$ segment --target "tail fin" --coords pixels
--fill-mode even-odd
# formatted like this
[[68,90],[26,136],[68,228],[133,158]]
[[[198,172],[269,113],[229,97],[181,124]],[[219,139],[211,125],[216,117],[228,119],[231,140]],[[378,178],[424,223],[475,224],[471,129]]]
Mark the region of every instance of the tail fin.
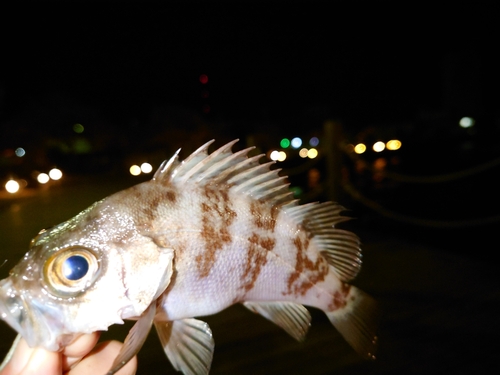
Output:
[[349,344],[362,356],[369,359],[375,359],[375,353],[377,342],[376,330],[380,319],[380,312],[374,299],[365,293],[351,285],[348,295],[346,297],[347,302],[345,306],[331,312],[325,312],[331,322]]

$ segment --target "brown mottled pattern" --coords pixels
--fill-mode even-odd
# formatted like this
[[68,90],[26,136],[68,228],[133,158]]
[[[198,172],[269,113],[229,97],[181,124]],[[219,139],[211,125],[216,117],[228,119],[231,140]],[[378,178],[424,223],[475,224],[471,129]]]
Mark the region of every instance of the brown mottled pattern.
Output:
[[[344,283],[341,284],[341,289],[336,291],[334,294],[331,304],[329,306],[329,310],[332,311],[343,308],[347,305],[348,302],[347,297],[350,291],[351,287],[351,285]],[[355,296],[351,296],[351,300],[354,300]]]
[[259,228],[273,232],[275,228],[276,224],[276,219],[278,215],[279,209],[274,206],[270,208],[263,203],[258,201],[253,201],[250,206],[250,212],[255,224],[257,228]]
[[206,198],[201,205],[202,219],[202,227],[201,236],[205,244],[204,252],[195,257],[200,277],[207,277],[216,260],[217,252],[222,249],[224,245],[231,242],[231,236],[228,229],[236,217],[236,212],[232,209],[227,190],[208,185],[204,187],[204,197]]
[[246,292],[250,291],[253,287],[263,267],[267,262],[267,252],[272,251],[275,245],[275,240],[268,237],[262,237],[255,233],[253,233],[248,239],[249,244],[245,266],[245,268],[242,277],[243,282],[241,288]]
[[[294,240],[294,244],[296,247],[296,263],[294,272],[291,273],[288,280],[288,294],[301,295],[305,295],[305,293],[317,283],[323,281],[328,272],[328,266],[327,262],[320,254],[314,263],[307,255],[307,249],[309,245],[309,238],[302,239],[298,235]],[[305,276],[306,280],[301,280],[301,275]]]

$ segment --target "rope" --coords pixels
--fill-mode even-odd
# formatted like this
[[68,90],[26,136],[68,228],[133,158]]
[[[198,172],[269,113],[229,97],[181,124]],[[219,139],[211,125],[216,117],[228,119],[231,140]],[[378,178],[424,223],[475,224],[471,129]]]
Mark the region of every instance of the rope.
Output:
[[384,207],[378,203],[370,199],[363,195],[349,183],[345,183],[343,186],[344,190],[354,199],[385,217],[402,222],[415,225],[422,226],[440,228],[454,228],[478,226],[491,224],[500,222],[500,215],[483,218],[472,219],[451,221],[434,220],[428,219],[417,218],[398,213]]

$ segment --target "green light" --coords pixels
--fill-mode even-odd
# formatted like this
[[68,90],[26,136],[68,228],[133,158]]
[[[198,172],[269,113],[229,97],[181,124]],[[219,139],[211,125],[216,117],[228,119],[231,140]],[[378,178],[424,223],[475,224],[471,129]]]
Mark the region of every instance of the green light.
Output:
[[289,147],[290,145],[290,140],[286,138],[283,138],[280,142],[280,146],[285,149]]
[[78,123],[77,123],[73,125],[73,128],[74,132],[79,133],[77,134],[83,133],[84,129],[83,125],[82,125]]

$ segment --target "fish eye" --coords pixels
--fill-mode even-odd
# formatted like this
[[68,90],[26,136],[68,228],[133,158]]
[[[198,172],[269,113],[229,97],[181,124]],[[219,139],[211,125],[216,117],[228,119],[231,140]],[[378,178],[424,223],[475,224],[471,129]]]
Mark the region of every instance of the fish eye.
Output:
[[47,260],[43,269],[44,279],[46,283],[52,291],[61,296],[75,296],[85,291],[92,284],[96,277],[99,269],[99,263],[95,254],[92,250],[81,247],[70,247],[59,251],[54,254]]

